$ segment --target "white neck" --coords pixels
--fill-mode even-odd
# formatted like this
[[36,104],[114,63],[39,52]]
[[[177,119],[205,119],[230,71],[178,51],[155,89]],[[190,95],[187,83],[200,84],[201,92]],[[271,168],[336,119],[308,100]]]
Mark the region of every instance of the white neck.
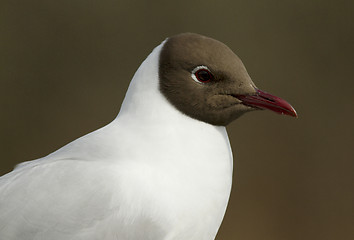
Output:
[[122,104],[120,112],[117,117],[118,119],[128,114],[130,119],[140,119],[140,124],[142,119],[146,122],[158,124],[170,123],[174,124],[184,122],[182,123],[188,122],[193,124],[213,126],[194,119],[182,113],[173,106],[162,94],[159,89],[159,72],[158,74],[159,58],[160,52],[165,42],[164,41],[152,51],[152,52],[144,61],[134,75]]

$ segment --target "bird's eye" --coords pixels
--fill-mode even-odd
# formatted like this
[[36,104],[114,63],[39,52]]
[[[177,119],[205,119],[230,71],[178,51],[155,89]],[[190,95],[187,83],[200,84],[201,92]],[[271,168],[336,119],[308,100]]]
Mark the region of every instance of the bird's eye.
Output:
[[205,83],[210,82],[213,78],[213,76],[207,67],[203,66],[197,66],[192,72],[192,78],[197,82],[201,83]]

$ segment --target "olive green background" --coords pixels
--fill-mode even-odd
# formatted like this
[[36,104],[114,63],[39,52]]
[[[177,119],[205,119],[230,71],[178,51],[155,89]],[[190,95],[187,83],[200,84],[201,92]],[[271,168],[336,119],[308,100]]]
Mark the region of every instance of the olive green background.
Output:
[[298,119],[278,115],[268,111],[260,111],[247,114],[228,126],[235,159],[234,184],[228,209],[217,239],[224,240],[244,239],[283,240],[348,240],[354,237],[354,110],[353,52],[354,48],[354,1],[297,0],[241,1],[224,0],[214,1],[120,1],[114,0],[90,1],[86,0],[8,1],[0,0],[0,147],[1,155],[0,168],[1,174],[8,173],[16,163],[44,156],[71,141],[110,122],[117,114],[130,80],[137,68],[155,46],[167,37],[182,32],[197,32],[217,39],[225,43],[241,57],[257,87],[287,100],[298,110]]

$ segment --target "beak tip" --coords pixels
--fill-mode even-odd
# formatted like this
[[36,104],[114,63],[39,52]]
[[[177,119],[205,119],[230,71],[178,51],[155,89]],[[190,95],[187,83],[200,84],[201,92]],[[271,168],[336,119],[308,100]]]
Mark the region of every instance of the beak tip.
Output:
[[298,118],[298,115],[295,109],[289,104],[289,110],[285,112],[282,113],[282,114],[291,116],[292,117]]

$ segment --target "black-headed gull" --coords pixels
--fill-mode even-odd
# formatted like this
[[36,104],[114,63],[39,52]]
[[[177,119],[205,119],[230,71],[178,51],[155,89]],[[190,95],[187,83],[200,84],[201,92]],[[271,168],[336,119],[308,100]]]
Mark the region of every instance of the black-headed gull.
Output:
[[196,34],[186,33],[168,38],[153,50],[134,75],[117,118],[108,125],[70,143],[45,157],[18,165],[14,170],[0,178],[0,238],[6,240],[214,240],[222,220],[228,203],[232,180],[233,158],[225,126],[246,112],[257,109],[269,109],[278,113],[296,116],[295,110],[285,101],[256,88],[240,59],[224,44],[216,40]]

